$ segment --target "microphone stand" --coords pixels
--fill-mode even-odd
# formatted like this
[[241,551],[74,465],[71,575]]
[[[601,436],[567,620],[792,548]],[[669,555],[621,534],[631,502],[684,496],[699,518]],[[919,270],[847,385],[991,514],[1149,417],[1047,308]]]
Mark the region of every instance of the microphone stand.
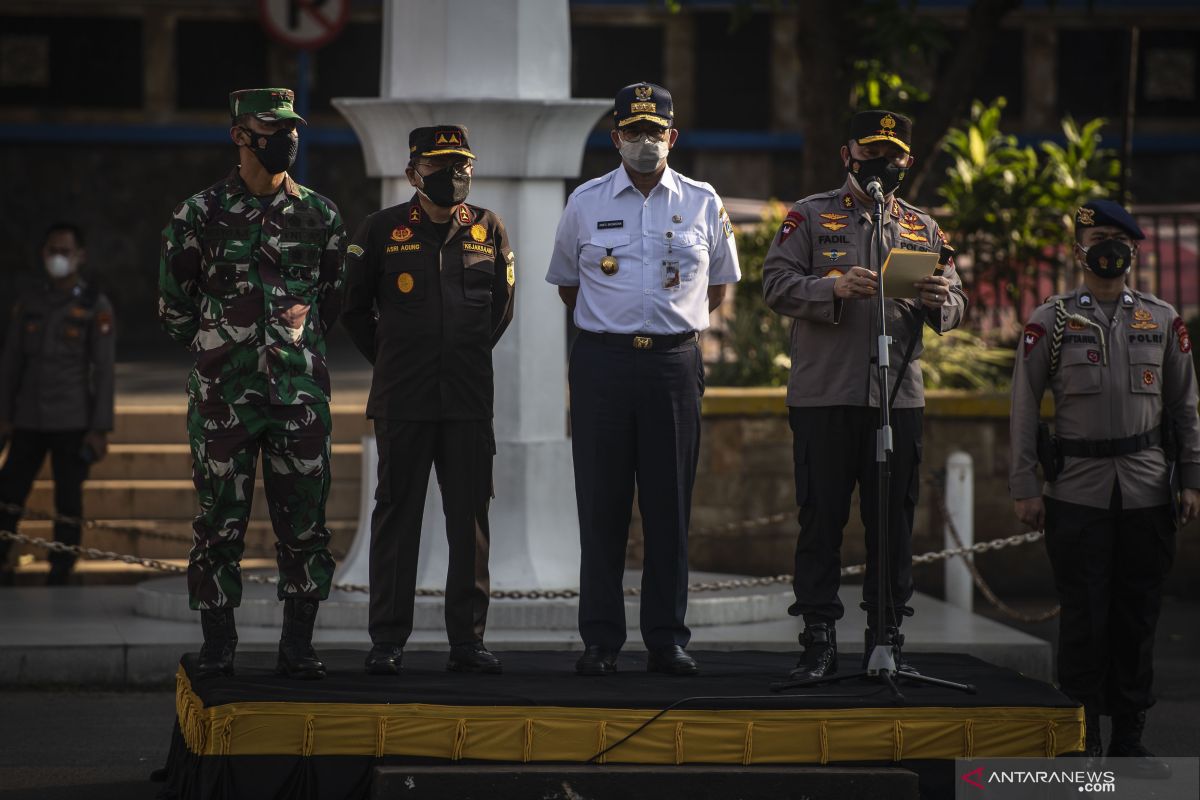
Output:
[[906,700],[897,685],[898,678],[975,694],[976,686],[927,676],[911,671],[898,669],[891,642],[885,642],[889,616],[893,614],[894,601],[891,595],[888,567],[888,525],[890,505],[891,458],[894,448],[888,387],[891,339],[887,333],[887,301],[883,289],[882,265],[885,259],[885,242],[883,228],[885,199],[880,182],[875,178],[867,184],[866,191],[874,200],[871,256],[878,279],[877,304],[877,382],[879,393],[879,426],[876,439],[877,483],[877,596],[875,626],[876,640],[865,669],[813,678],[775,683],[770,686],[771,692],[779,692],[787,689],[833,683],[865,677],[883,682],[898,702]]

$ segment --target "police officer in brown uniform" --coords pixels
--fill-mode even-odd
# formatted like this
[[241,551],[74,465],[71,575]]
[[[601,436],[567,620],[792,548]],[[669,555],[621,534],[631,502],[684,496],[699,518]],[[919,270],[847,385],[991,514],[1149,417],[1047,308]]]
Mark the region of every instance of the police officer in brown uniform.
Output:
[[[1126,287],[1125,276],[1136,260],[1137,242],[1145,237],[1130,214],[1114,201],[1096,200],[1086,204],[1077,212],[1075,258],[1083,270],[1084,282],[1072,293],[1055,296],[1033,312],[1019,344],[1012,388],[1010,489],[1018,519],[1037,530],[1045,527],[1047,549],[1061,603],[1058,674],[1061,689],[1086,707],[1086,755],[1099,759],[1102,751],[1099,715],[1112,715],[1113,731],[1108,756],[1133,757],[1136,772],[1144,777],[1168,777],[1171,769],[1140,744],[1146,709],[1152,706],[1153,646],[1164,580],[1174,558],[1176,525],[1169,476],[1173,465],[1181,480],[1180,516],[1183,523],[1200,513],[1200,420],[1197,415],[1197,384],[1187,329],[1175,309],[1152,295]],[[1054,393],[1054,441],[1041,436],[1046,483],[1037,476],[1039,407],[1046,388]],[[1163,415],[1170,419],[1170,432],[1164,437]]]
[[512,319],[516,263],[503,223],[493,211],[463,203],[469,191],[474,157],[469,148],[465,127],[439,124],[410,132],[410,162],[405,174],[417,191],[410,201],[373,213],[360,228],[348,248],[343,323],[359,349],[375,368],[366,414],[373,419],[379,457],[379,478],[371,536],[369,630],[374,645],[365,663],[369,674],[395,674],[401,670],[403,648],[411,632],[418,553],[429,469],[434,465],[442,493],[449,547],[445,616],[451,651],[448,670],[500,673],[502,663],[482,645],[491,588],[488,575],[489,510],[494,452],[492,350]]
[[[81,279],[79,272],[86,255],[83,232],[75,224],[57,223],[46,232],[41,253],[48,280],[45,286],[25,293],[17,300],[0,361],[0,450],[6,438],[12,441],[0,478],[0,502],[23,506],[47,453],[51,456],[55,510],[66,517],[82,517],[82,488],[91,464],[103,458],[107,451],[107,435],[113,428],[115,338],[113,310],[109,300],[93,285]],[[51,552],[48,584],[65,584],[76,559],[74,554]],[[80,543],[80,526],[66,522],[54,523],[55,540],[71,545]],[[0,540],[0,581],[10,582],[12,575],[4,567],[11,543]],[[0,530],[15,531],[19,515],[0,509]]]
[[[786,397],[794,442],[795,485],[800,527],[795,555],[794,602],[788,612],[805,619],[804,656],[791,676],[798,679],[817,678],[837,670],[836,622],[845,612],[839,599],[841,534],[848,519],[852,490],[859,485],[868,561],[863,594],[869,623],[864,660],[874,647],[877,603],[884,602],[892,612],[886,640],[898,650],[902,641],[898,629],[903,617],[912,615],[911,532],[918,491],[924,394],[920,363],[924,327],[941,334],[960,325],[967,302],[952,262],[917,284],[920,298],[887,301],[892,386],[881,399],[875,365],[879,278],[872,251],[874,203],[865,190],[872,179],[879,179],[885,202],[884,247],[942,253],[945,239],[933,217],[895,196],[910,163],[911,121],[899,114],[879,110],[856,113],[840,155],[849,175],[841,188],[803,198],[790,209],[765,259],[763,276],[765,301],[776,312],[791,318],[791,369]],[[878,554],[877,523],[878,496],[876,446],[880,400],[891,403],[894,440],[888,508],[888,553]],[[877,571],[880,558],[886,559],[891,597],[878,599]]]

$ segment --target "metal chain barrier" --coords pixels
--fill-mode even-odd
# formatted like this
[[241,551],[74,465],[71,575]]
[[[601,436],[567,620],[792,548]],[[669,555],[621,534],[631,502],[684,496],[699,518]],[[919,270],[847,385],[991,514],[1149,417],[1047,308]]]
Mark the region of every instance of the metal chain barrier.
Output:
[[[118,561],[172,574],[186,574],[186,568],[169,562],[62,543],[0,529],[0,538],[57,552],[69,552],[88,559]],[[929,564],[970,553],[982,553],[1035,542],[1042,538],[1042,532],[1031,532],[978,543],[963,548],[955,530],[954,534],[959,546],[913,556],[914,565]],[[781,575],[701,582],[688,585],[689,592],[729,591],[790,584],[794,578],[789,573]],[[714,532],[724,536],[733,530],[746,530],[787,521],[795,513],[788,511],[696,531],[698,535]],[[578,597],[578,589],[544,590],[530,590],[493,590],[489,595],[495,599],[572,599]],[[27,512],[32,518],[47,519],[94,529],[108,529],[104,525],[87,520],[39,512]],[[986,585],[980,576],[976,583],[997,607],[1019,614],[1003,604]],[[370,587],[360,584],[333,584],[332,589],[348,592],[368,593]],[[276,584],[277,578],[244,572],[244,579],[253,583]],[[841,568],[842,577],[862,575],[866,568],[864,563]],[[417,588],[416,597],[444,597],[444,590]],[[637,586],[624,589],[625,596],[638,596],[642,593]],[[130,528],[130,533],[168,535],[146,529]],[[3,504],[3,508],[25,511],[18,506]],[[948,518],[943,504],[943,514]]]
[[[138,526],[127,526],[115,525],[88,519],[28,509],[12,503],[0,502],[0,512],[9,513],[23,519],[54,522],[84,529],[187,544],[194,544],[194,537],[190,534],[176,533]],[[268,545],[256,547],[259,552],[273,554]],[[343,558],[344,554],[334,553],[336,558]]]
[[[972,560],[963,556],[963,563],[971,575],[975,585],[993,607],[1005,617],[1025,623],[1040,623],[1052,619],[1061,613],[1061,605],[1057,605],[1047,611],[1037,614],[1027,614],[1011,607],[1000,598],[985,580]],[[958,548],[965,553],[968,549],[963,547],[963,543],[952,517],[946,505],[944,493],[936,480],[931,480],[930,483],[937,499],[937,504],[947,529]],[[1044,538],[1044,532],[1036,531],[1008,538],[1020,538],[1029,543],[1033,543]],[[1004,540],[992,540],[989,544]],[[916,556],[914,563],[920,558]]]

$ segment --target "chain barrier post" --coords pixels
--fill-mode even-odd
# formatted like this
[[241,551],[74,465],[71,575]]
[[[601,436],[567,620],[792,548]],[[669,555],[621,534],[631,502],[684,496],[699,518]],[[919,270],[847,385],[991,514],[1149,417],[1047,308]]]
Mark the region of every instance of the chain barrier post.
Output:
[[[946,463],[945,486],[944,493],[946,518],[944,522],[944,548],[969,548],[974,545],[973,516],[973,462],[970,455],[957,449],[949,455]],[[969,565],[963,562],[973,560],[973,555],[968,552],[959,557],[946,559],[944,567],[945,602],[969,612],[973,612],[974,584]],[[957,541],[954,536],[955,529],[958,534]]]

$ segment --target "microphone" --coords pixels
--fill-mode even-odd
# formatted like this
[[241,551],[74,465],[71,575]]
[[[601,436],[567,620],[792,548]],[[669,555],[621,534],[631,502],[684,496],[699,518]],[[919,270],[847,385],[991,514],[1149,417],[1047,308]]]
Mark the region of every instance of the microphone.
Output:
[[882,204],[884,201],[884,195],[882,190],[881,181],[877,178],[872,178],[867,184],[865,188],[866,193],[872,197],[875,202]]

